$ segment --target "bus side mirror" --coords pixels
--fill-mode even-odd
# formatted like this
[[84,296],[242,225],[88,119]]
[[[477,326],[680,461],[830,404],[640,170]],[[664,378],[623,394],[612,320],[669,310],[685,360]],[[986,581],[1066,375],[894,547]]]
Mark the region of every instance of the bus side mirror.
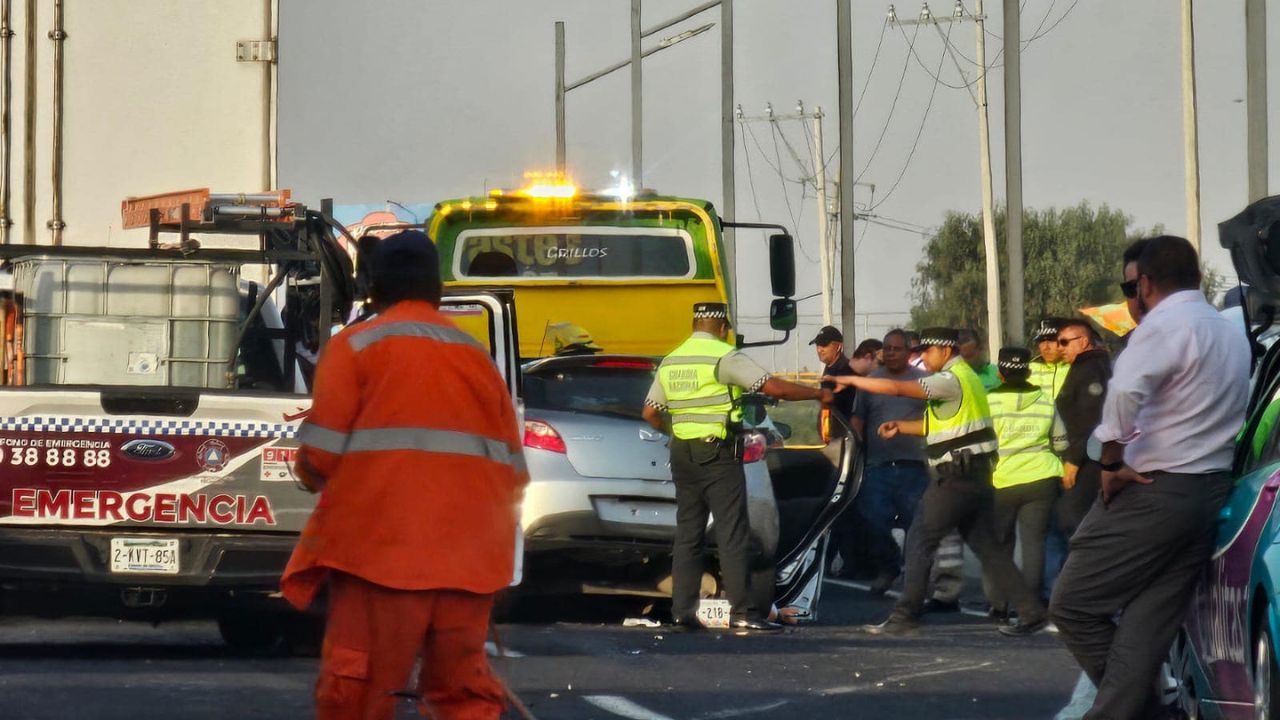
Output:
[[[769,236],[769,255],[772,293],[775,297],[784,298],[791,298],[795,293],[795,264],[793,238],[787,234],[777,234]],[[775,325],[773,329],[782,329]]]
[[770,308],[770,325],[773,330],[780,331],[790,331],[795,329],[797,325],[797,312],[795,300],[787,298],[777,298],[772,301]]

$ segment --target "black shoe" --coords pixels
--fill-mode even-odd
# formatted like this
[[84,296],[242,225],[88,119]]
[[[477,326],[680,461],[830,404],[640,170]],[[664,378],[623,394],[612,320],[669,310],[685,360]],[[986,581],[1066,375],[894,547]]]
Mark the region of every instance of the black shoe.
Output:
[[675,630],[682,632],[698,632],[705,631],[707,628],[700,620],[695,617],[693,618],[685,618],[674,620],[673,625]]
[[736,631],[746,631],[768,633],[775,633],[783,631],[783,625],[762,619],[740,619],[730,622],[730,629]]
[[1014,621],[1014,613],[1001,608],[991,607],[986,611],[986,617],[990,620],[998,624],[1008,624]]
[[896,572],[880,573],[870,584],[869,592],[874,596],[882,596],[891,588],[899,573]]
[[1032,622],[1025,622],[1020,619],[1013,623],[1002,625],[998,628],[998,632],[1009,637],[1023,637],[1032,635],[1044,629],[1048,624],[1048,618],[1042,618]]
[[861,631],[870,635],[882,635],[899,636],[913,634],[918,630],[919,624],[918,620],[906,613],[895,610],[886,620],[878,624],[866,625],[862,626]]
[[933,598],[929,598],[923,603],[922,614],[933,614],[952,613],[959,612],[960,605],[958,601],[944,601]]

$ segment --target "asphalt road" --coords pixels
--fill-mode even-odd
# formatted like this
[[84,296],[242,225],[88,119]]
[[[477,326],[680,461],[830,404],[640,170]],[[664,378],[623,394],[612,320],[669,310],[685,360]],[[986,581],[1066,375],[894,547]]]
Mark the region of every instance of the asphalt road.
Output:
[[[881,618],[891,602],[829,582],[821,604],[822,622],[775,636],[740,636],[718,633],[674,634],[667,628],[625,628],[616,622],[517,623],[499,628],[507,656],[495,657],[493,665],[538,719],[716,720],[734,718],[907,718],[929,720],[1052,718],[1069,700],[1079,672],[1056,638],[1047,634],[1017,640],[1000,637],[984,619],[965,615],[931,617],[918,636],[893,640],[858,634],[857,625]],[[11,617],[0,620],[0,717],[13,720],[182,718],[293,719],[307,717],[317,661],[309,658],[241,658],[224,648],[212,623],[194,622],[161,625],[80,619],[50,621]],[[594,613],[565,608],[584,621]]]

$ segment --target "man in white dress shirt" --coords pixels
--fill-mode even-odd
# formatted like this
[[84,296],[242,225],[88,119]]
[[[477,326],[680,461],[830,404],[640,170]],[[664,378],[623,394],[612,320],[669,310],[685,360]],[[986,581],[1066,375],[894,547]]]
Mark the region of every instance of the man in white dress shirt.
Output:
[[1156,674],[1183,619],[1198,573],[1213,551],[1217,516],[1230,491],[1234,440],[1246,414],[1251,350],[1242,328],[1219,315],[1200,291],[1201,276],[1197,254],[1185,239],[1163,235],[1149,241],[1138,259],[1136,283],[1126,283],[1126,295],[1134,291],[1144,317],[1117,361],[1108,387],[1101,425],[1094,431],[1091,451],[1102,464],[1102,491],[1070,542],[1071,551],[1055,589],[1050,611],[1065,643],[1097,688],[1097,697],[1085,720],[1162,717],[1154,690]]

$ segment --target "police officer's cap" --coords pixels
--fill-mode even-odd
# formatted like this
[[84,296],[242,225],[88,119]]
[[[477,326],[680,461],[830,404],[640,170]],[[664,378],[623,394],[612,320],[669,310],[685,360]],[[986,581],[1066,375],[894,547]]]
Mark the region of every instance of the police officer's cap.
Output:
[[956,329],[940,327],[923,328],[920,332],[920,337],[916,345],[911,348],[911,352],[919,352],[931,346],[958,348],[958,333]]
[[725,303],[711,302],[700,302],[693,305],[693,316],[695,320],[708,319],[715,319],[728,320],[728,307]]
[[375,284],[382,278],[397,276],[421,277],[425,280],[439,279],[439,258],[437,248],[424,232],[413,230],[408,230],[391,235],[378,243],[370,258],[370,276]]
[[837,342],[843,342],[843,336],[840,330],[832,326],[825,326],[819,330],[817,334],[809,343],[809,345],[816,345],[823,346]]
[[1033,336],[1034,342],[1039,342],[1049,340],[1056,340],[1060,327],[1060,319],[1056,318],[1044,318],[1041,322]]
[[1012,376],[1017,378],[1029,374],[1029,364],[1031,360],[1031,353],[1027,349],[1019,347],[1004,347],[999,350],[998,359],[998,366],[1001,373],[1007,378]]

